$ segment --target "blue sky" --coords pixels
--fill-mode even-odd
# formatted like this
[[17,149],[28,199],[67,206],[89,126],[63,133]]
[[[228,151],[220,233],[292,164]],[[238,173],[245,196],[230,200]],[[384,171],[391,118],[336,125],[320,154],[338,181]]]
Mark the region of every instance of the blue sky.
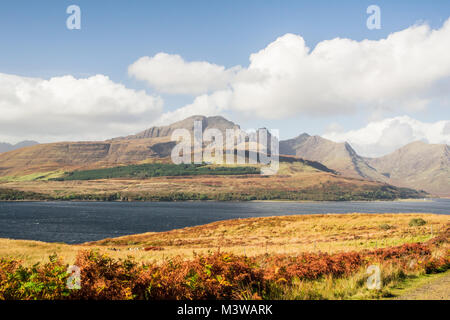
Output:
[[[248,64],[248,55],[264,47],[278,37],[286,33],[302,34],[310,48],[320,41],[337,37],[344,37],[356,40],[382,38],[392,32],[401,30],[421,21],[426,21],[433,27],[439,27],[450,15],[450,2],[445,0],[425,1],[410,0],[380,1],[345,0],[341,1],[236,0],[220,1],[214,0],[115,1],[68,1],[56,0],[30,1],[2,1],[0,13],[0,34],[2,41],[2,49],[0,53],[0,67],[3,72],[44,77],[66,74],[106,74],[116,81],[129,81],[125,70],[131,62],[142,56],[163,52],[180,54],[187,60],[204,60],[227,66]],[[65,25],[66,15],[65,10],[71,4],[78,4],[82,10],[82,31],[68,31]],[[382,30],[368,30],[365,24],[367,17],[366,8],[375,2],[382,10]]]
[[[404,1],[373,1],[354,0],[332,1],[300,1],[238,0],[220,1],[214,0],[170,1],[91,1],[79,0],[68,1],[56,0],[28,1],[2,1],[0,8],[0,73],[48,79],[69,74],[79,78],[100,74],[108,76],[112,81],[123,84],[128,88],[145,90],[149,94],[159,94],[164,100],[164,111],[170,111],[192,102],[193,96],[158,93],[141,81],[131,78],[127,73],[128,66],[142,56],[153,56],[160,52],[180,55],[187,61],[205,61],[229,68],[238,65],[248,67],[249,55],[262,49],[279,37],[287,33],[294,33],[303,37],[310,48],[322,41],[338,37],[356,40],[384,38],[393,32],[403,30],[417,23],[427,22],[432,28],[440,28],[450,15],[450,1],[445,0],[425,1],[412,0]],[[269,127],[283,128],[282,137],[294,136],[304,131],[320,135],[331,122],[336,122],[348,129],[357,129],[367,122],[367,114],[359,113],[354,115],[338,115],[323,118],[298,116],[277,120],[241,120],[249,127],[263,124]],[[82,13],[82,30],[67,30],[65,23],[67,18],[66,9],[71,3],[80,6]],[[424,121],[438,121],[443,115],[449,119],[448,109],[432,105],[428,110],[409,115]],[[382,28],[378,30],[366,29],[367,8],[371,3],[381,7]]]

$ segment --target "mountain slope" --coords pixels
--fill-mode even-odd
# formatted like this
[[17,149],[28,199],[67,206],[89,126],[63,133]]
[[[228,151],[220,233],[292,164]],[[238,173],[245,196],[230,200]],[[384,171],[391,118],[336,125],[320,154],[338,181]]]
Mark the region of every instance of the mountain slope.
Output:
[[199,115],[196,115],[174,123],[170,125],[158,127],[152,127],[148,129],[137,134],[119,138],[113,139],[114,140],[119,140],[123,139],[127,140],[136,139],[152,138],[169,137],[169,138],[176,129],[186,129],[192,133],[194,129],[194,121],[202,121],[202,131],[213,128],[218,129],[224,134],[226,129],[239,129],[240,127],[232,122],[220,116],[207,117]]
[[6,152],[18,149],[25,147],[35,145],[39,143],[35,141],[22,141],[18,143],[13,145],[14,144],[6,143],[0,143],[0,153]]
[[130,143],[126,142],[65,142],[37,145],[16,150],[0,154],[0,176],[6,176],[38,172],[46,172],[56,170],[61,170],[74,169],[80,167],[100,166],[114,164],[138,162],[148,158],[154,157],[158,154],[150,148],[159,141],[151,139],[142,139]]
[[310,136],[306,134],[302,134],[296,138],[288,140],[280,141],[280,154],[284,152],[289,155],[293,155],[305,159],[320,162],[329,168],[337,171],[346,176],[360,178],[362,178],[385,182],[387,179],[378,172],[365,161],[365,159],[358,155],[348,143],[336,143],[318,136]]
[[222,131],[229,129],[239,129],[238,125],[219,116],[212,117],[198,116],[193,116],[186,119],[167,126],[151,128],[135,135],[97,142],[62,142],[37,145],[0,154],[0,176],[10,176],[40,172],[47,172],[57,170],[71,170],[81,168],[88,168],[135,163],[149,159],[155,159],[168,157],[176,143],[170,140],[173,131],[181,128],[193,131],[195,121],[201,121],[203,131],[209,128],[216,128]]
[[429,144],[422,142],[413,142],[403,147],[388,155],[378,158],[365,160],[379,172],[389,177],[389,182],[396,185],[425,190],[434,194],[447,196],[450,195],[450,149],[449,145]]
[[429,144],[422,142],[415,142],[401,148],[391,154],[378,158],[367,158],[359,156],[348,143],[338,143],[316,136],[310,136],[305,133],[296,138],[288,140],[280,141],[280,153],[320,162],[329,168],[335,170],[345,176],[360,178],[383,182],[398,186],[407,187],[426,191],[435,195],[444,196],[450,196],[450,150],[448,145]]

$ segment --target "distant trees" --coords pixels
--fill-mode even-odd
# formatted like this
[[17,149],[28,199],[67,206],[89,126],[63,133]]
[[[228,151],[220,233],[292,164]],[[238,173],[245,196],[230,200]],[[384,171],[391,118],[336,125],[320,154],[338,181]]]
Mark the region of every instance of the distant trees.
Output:
[[98,169],[76,171],[70,172],[62,177],[51,179],[58,181],[83,180],[112,179],[110,178],[146,178],[164,176],[179,176],[202,175],[231,175],[254,174],[260,174],[260,169],[256,167],[244,166],[240,167],[236,166],[213,167],[202,164],[171,164],[155,163],[153,164],[132,165]]

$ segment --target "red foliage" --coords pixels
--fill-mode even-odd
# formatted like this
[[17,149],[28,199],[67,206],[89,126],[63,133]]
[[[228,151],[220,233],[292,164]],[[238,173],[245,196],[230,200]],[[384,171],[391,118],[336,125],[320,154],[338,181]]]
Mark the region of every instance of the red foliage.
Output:
[[163,251],[164,249],[163,247],[151,246],[149,247],[145,247],[144,250],[147,251]]

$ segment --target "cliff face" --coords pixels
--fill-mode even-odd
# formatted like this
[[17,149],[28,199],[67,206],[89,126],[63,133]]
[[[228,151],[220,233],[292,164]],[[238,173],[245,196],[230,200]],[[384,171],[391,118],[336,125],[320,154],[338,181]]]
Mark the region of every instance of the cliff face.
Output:
[[131,163],[141,161],[158,155],[151,147],[157,142],[144,139],[133,142],[67,142],[44,144],[28,147],[1,154],[0,155],[0,176],[6,176],[31,173],[36,172],[45,172],[63,169],[68,169],[124,163]]
[[113,139],[116,140],[128,140],[149,138],[153,138],[170,137],[175,129],[186,129],[191,132],[195,131],[194,130],[194,121],[202,121],[202,130],[204,131],[207,129],[218,129],[225,135],[226,129],[239,129],[240,127],[232,122],[220,116],[207,117],[203,116],[193,116],[188,118],[181,121],[176,122],[170,125],[158,127],[152,127],[135,135],[132,135],[125,137]]
[[173,131],[177,129],[186,129],[193,132],[195,121],[201,121],[203,131],[210,128],[220,129],[225,135],[225,129],[239,129],[238,125],[219,116],[212,117],[194,116],[167,126],[153,127],[135,135],[117,138],[101,142],[65,142],[36,145],[0,154],[0,176],[8,176],[29,173],[50,171],[64,169],[85,168],[121,164],[134,163],[150,159],[169,157],[172,149],[176,144],[170,140]]

